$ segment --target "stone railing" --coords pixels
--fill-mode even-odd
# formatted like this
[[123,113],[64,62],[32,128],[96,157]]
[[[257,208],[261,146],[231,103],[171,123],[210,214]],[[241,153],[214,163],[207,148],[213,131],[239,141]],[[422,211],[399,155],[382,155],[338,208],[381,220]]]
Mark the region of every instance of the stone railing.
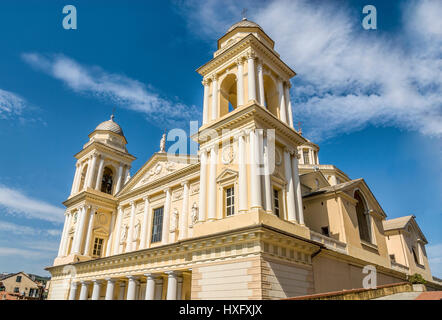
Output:
[[338,240],[336,240],[327,236],[321,234],[310,230],[310,239],[314,241],[322,243],[323,245],[329,249],[339,252],[347,254],[347,244]]
[[396,270],[401,272],[408,273],[409,269],[407,266],[403,265],[391,260],[391,265],[392,269]]

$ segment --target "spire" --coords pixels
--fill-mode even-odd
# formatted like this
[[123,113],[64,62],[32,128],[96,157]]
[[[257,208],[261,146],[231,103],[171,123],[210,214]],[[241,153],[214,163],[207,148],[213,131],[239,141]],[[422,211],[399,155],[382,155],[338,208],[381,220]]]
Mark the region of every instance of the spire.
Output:
[[111,121],[115,121],[114,120],[115,114],[114,116],[115,112],[115,108],[114,106],[110,119]]
[[241,13],[242,15],[242,20],[247,20],[246,16],[247,12],[247,9],[245,8],[244,7]]

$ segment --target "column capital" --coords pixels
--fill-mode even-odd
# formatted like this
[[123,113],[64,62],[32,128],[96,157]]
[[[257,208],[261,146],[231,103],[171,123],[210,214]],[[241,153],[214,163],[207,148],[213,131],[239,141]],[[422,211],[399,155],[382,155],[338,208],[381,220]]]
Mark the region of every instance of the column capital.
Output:
[[170,270],[172,271],[166,271],[163,273],[167,274],[170,277],[177,277],[181,275],[181,272]]
[[81,282],[76,281],[72,281],[70,285],[72,286],[70,287],[74,287],[77,288],[79,283]]
[[216,73],[212,75],[211,74],[210,79],[213,81],[217,81],[219,77]]
[[251,50],[246,53],[247,59],[254,59],[256,58],[256,54],[255,51]]
[[146,202],[146,201],[149,202],[150,200],[150,196],[149,195],[145,195],[142,199]]
[[238,57],[235,61],[236,65],[238,66],[243,64],[244,57],[242,56]]
[[170,193],[171,189],[171,187],[166,187],[164,190],[165,193],[169,193],[168,192]]
[[128,278],[130,280],[132,280],[137,281],[139,278],[139,276],[130,275],[125,277]]
[[182,182],[181,183],[180,185],[184,187],[185,185],[189,185],[190,181],[189,183],[189,180],[186,180]]
[[95,283],[99,284],[103,283],[103,280],[101,279],[95,279],[91,281],[94,283],[95,285]]
[[151,279],[155,279],[159,277],[159,275],[154,273],[145,273],[144,276],[146,276],[146,277]]
[[87,285],[91,283],[91,281],[85,280],[81,280],[78,282],[82,284],[80,285]]
[[113,282],[114,284],[117,280],[118,279],[112,278],[105,278],[104,280],[108,282]]
[[134,207],[135,203],[135,200],[132,200],[128,203],[133,207]]
[[204,85],[202,86],[208,86],[210,82],[210,79],[205,77],[205,79],[204,77],[201,83]]

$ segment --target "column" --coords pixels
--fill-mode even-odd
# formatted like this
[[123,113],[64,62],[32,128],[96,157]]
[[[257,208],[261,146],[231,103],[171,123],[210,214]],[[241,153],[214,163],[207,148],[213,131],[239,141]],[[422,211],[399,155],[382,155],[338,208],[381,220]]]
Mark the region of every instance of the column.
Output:
[[269,155],[268,140],[266,135],[264,138],[264,177],[265,199],[265,208],[266,212],[271,213],[272,213],[272,198],[273,200],[272,193],[272,188],[270,171],[269,166]]
[[127,298],[126,300],[136,300],[136,296],[137,280],[138,278],[134,276],[127,276],[128,280],[129,279],[128,283]]
[[77,291],[78,283],[79,282],[71,282],[69,295],[68,300],[75,300]]
[[188,213],[189,201],[189,181],[186,181],[181,184],[183,187],[183,201],[182,205],[181,216],[179,220],[179,240],[181,240],[187,238],[188,221],[189,211]]
[[178,278],[177,276],[177,300],[181,300],[182,298],[182,293],[183,279],[180,275]]
[[146,196],[143,198],[144,202],[144,206],[143,219],[141,233],[140,244],[140,248],[143,249],[147,247],[146,239],[148,227],[147,225],[148,223],[149,203],[149,199],[148,196]]
[[237,105],[239,106],[243,106],[244,104],[244,82],[243,63],[242,58],[238,58],[236,61],[237,67]]
[[63,253],[64,245],[66,236],[69,223],[70,215],[68,212],[65,212],[65,219],[62,234],[60,241],[58,253],[57,257],[61,257]]
[[248,97],[249,101],[254,100],[256,100],[256,90],[255,69],[255,62],[254,64],[255,55],[252,51],[247,54],[248,64]]
[[285,101],[284,96],[283,82],[282,79],[279,78],[277,82],[279,98],[280,115],[281,121],[287,124],[287,117]]
[[259,59],[257,68],[258,72],[258,81],[259,99],[259,103],[263,106],[265,106],[264,84],[263,81],[263,70],[262,61],[260,60]]
[[292,158],[292,172],[294,184],[296,200],[296,210],[298,221],[301,225],[304,225],[303,207],[302,196],[302,192],[300,182],[298,166],[298,154],[296,150],[293,157]]
[[209,188],[208,201],[207,220],[215,220],[216,218],[216,180],[217,158],[217,146],[213,146],[210,151],[209,172]]
[[251,208],[262,208],[262,195],[261,184],[258,165],[259,159],[258,155],[259,153],[259,147],[258,134],[256,130],[250,130],[250,155],[251,177],[250,181],[251,185]]
[[289,92],[290,87],[290,83],[291,82],[287,81],[284,86],[285,90],[285,100],[287,108],[287,111],[288,123],[291,128],[294,128],[293,119],[291,102],[290,95],[290,90]]
[[92,166],[91,164],[92,160],[92,156],[90,156],[87,161],[87,167],[86,174],[84,182],[83,189],[81,190],[86,190],[86,189],[88,185],[89,177],[91,174],[92,170]]
[[78,170],[78,175],[76,180],[75,183],[74,191],[72,192],[76,193],[80,191],[79,188],[80,183],[81,181],[81,177],[83,169],[83,164],[77,162]]
[[133,232],[135,221],[135,202],[133,201],[130,202],[131,208],[131,214],[130,218],[128,234],[127,239],[126,248],[126,252],[128,252],[132,251],[133,247]]
[[76,164],[76,170],[74,176],[71,192],[71,195],[76,192],[77,192],[76,185],[77,187],[77,182],[79,178],[80,173],[80,165],[78,161]]
[[238,156],[239,166],[238,178],[239,190],[239,213],[247,212],[248,208],[248,204],[247,185],[248,187],[247,178],[247,169],[246,158],[245,133],[242,131],[238,137],[238,148],[239,152]]
[[88,288],[89,282],[85,281],[81,281],[81,285],[80,294],[79,300],[87,300],[88,298]]
[[115,193],[118,193],[120,190],[122,185],[123,173],[123,164],[120,164],[118,172],[117,180],[117,184],[115,189]]
[[207,123],[209,119],[209,83],[208,79],[204,79],[202,82],[202,83],[204,87],[204,91],[203,110],[203,125]]
[[315,164],[313,154],[313,149],[309,148],[311,149],[308,149],[308,153],[310,161],[310,164],[314,165]]
[[155,280],[156,276],[150,273],[144,275],[147,277],[146,283],[146,287],[145,300],[154,300],[155,296],[155,284],[156,286]]
[[118,300],[124,300],[125,295],[125,291],[126,283],[122,281],[119,284],[119,291]]
[[118,210],[117,217],[117,222],[115,230],[115,235],[113,238],[114,243],[113,246],[113,254],[119,254],[120,240],[121,230],[121,222],[123,218],[123,213],[122,208],[120,205],[117,210]]
[[72,223],[73,215],[70,211],[68,214],[68,220],[67,225],[63,242],[61,256],[66,256],[67,254],[68,245],[69,239],[69,227]]
[[207,153],[206,149],[201,149],[200,152],[201,161],[200,162],[200,177],[199,200],[199,210],[198,214],[199,214],[198,220],[201,221],[205,221],[206,215],[207,193]]
[[76,254],[80,254],[82,241],[83,240],[83,236],[86,220],[87,211],[86,207],[82,207],[78,219],[79,219],[78,224],[78,230],[76,230],[74,244],[74,248],[73,253]]
[[93,287],[92,296],[92,300],[99,300],[100,296],[100,293],[102,281],[100,280],[93,280]]
[[292,170],[291,165],[290,152],[288,149],[284,149],[284,160],[285,178],[287,182],[286,190],[287,206],[287,220],[288,220],[292,222],[296,221],[296,210],[295,199],[294,186]]
[[87,182],[87,186],[88,188],[92,188],[93,186],[93,181],[96,164],[97,158],[97,153],[94,153],[92,156],[92,163],[90,167],[89,166],[88,171],[90,171]]
[[177,274],[173,271],[169,271],[165,272],[168,276],[167,290],[167,294],[166,299],[169,300],[177,300]]
[[166,197],[164,208],[163,224],[162,235],[162,244],[166,244],[169,243],[169,230],[170,214],[169,216],[171,197],[171,191],[170,187],[169,187],[165,189]]
[[102,156],[99,157],[101,158],[100,161],[99,166],[97,174],[96,185],[95,183],[95,188],[97,191],[101,191],[101,186],[102,178],[104,167],[104,157]]
[[215,73],[212,78],[212,105],[211,120],[215,120],[217,118],[218,110],[218,92],[217,79],[218,77]]
[[115,280],[110,278],[106,278],[107,284],[106,291],[105,300],[113,300],[115,285]]
[[94,217],[96,210],[95,206],[94,208],[93,206],[90,211],[89,217],[88,228],[85,246],[83,250],[83,255],[87,256],[90,252],[89,251],[92,239],[92,233]]
[[107,243],[106,252],[106,256],[110,256],[111,254],[111,249],[115,232],[114,227],[115,227],[116,213],[117,212],[113,211],[112,214],[111,222],[109,230],[109,237]]

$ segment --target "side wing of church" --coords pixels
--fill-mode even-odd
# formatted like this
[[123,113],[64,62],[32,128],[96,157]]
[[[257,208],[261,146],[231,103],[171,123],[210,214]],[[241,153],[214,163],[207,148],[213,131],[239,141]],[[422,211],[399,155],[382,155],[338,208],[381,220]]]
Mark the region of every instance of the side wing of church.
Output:
[[244,19],[231,27],[218,41],[218,48],[212,60],[196,70],[202,75],[204,88],[203,121],[198,133],[191,138],[200,144],[199,155],[172,155],[164,152],[164,144],[131,178],[129,173],[134,156],[128,152],[123,131],[113,118],[98,125],[76,157],[77,167],[70,196],[64,203],[66,207],[65,222],[58,253],[53,266],[47,268],[52,275],[49,299],[93,300],[176,299],[276,299],[362,287],[363,268],[370,264],[377,269],[377,285],[404,282],[409,274],[420,273],[431,284],[438,285],[432,278],[425,249],[427,242],[413,217],[386,220],[386,214],[363,179],[352,180],[336,166],[319,164],[319,147],[294,128],[289,91],[291,78],[296,75],[274,49],[274,41],[254,22]]

